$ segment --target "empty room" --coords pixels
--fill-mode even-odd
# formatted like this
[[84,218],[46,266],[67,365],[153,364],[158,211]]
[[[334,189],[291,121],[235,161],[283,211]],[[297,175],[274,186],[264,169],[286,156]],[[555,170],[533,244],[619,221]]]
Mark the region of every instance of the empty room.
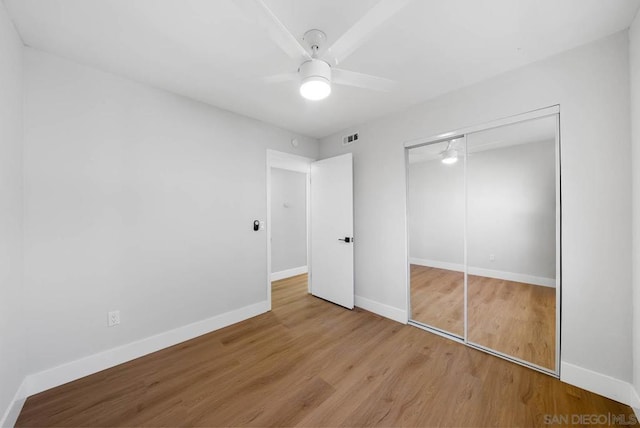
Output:
[[435,427],[631,426],[639,424],[640,397],[640,0],[0,0],[0,427],[272,426]]

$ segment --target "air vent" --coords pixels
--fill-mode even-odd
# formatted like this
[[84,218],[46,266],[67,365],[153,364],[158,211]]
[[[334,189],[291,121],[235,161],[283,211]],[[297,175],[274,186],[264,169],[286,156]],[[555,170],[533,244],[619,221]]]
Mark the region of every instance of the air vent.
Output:
[[343,137],[343,145],[347,145],[351,144],[359,139],[359,133],[357,132]]

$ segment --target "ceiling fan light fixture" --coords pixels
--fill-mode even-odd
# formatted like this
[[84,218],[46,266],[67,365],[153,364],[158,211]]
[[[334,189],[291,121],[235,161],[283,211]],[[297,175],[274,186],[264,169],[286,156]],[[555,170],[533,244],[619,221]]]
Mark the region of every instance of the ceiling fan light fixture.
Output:
[[320,100],[325,98],[329,96],[331,92],[331,87],[329,82],[325,79],[318,77],[310,77],[303,80],[300,89],[300,94],[305,98],[309,100]]
[[324,61],[315,58],[303,63],[300,67],[299,72],[301,77],[300,94],[305,98],[311,100],[320,100],[329,96],[331,92],[331,70],[329,64]]
[[447,149],[441,153],[441,159],[442,163],[447,164],[453,164],[457,162],[458,160],[458,154],[457,150],[452,148]]

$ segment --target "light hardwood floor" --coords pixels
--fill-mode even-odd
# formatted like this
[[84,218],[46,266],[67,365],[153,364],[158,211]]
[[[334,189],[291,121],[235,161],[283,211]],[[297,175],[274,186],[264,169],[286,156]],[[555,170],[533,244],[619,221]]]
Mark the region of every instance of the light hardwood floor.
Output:
[[411,310],[411,319],[448,332],[460,337],[464,336],[464,273],[412,264],[410,268]]
[[556,320],[555,288],[469,275],[468,280],[468,293],[469,297],[468,312],[468,340],[475,343],[552,370],[555,370]]
[[[554,288],[533,285],[472,275],[468,277],[468,340],[475,343],[552,370],[555,369],[556,318],[555,293]],[[412,319],[463,337],[464,324],[464,273],[416,265],[411,265],[411,297]]]
[[18,426],[318,426],[542,426],[554,416],[592,414],[632,415],[629,407],[563,383],[551,377],[486,354],[410,326],[400,324],[359,309],[349,311],[306,294],[305,275],[273,283],[273,311],[29,398],[18,421]]

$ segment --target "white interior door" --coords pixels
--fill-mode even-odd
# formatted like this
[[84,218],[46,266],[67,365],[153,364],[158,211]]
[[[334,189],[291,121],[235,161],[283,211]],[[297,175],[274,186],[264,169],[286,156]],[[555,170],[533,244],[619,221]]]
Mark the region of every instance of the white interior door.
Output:
[[354,262],[353,223],[353,166],[352,153],[343,155],[311,163],[311,294],[350,309],[354,308]]

